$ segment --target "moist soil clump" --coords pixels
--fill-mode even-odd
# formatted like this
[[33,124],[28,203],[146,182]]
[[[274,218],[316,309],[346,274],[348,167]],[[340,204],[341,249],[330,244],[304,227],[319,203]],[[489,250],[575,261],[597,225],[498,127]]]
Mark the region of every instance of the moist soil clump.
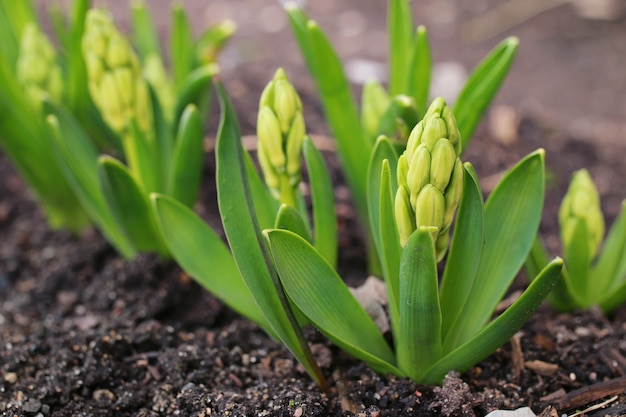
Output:
[[[322,393],[287,351],[250,322],[243,320],[196,284],[172,262],[145,255],[127,263],[95,231],[76,237],[61,231],[51,231],[28,191],[3,154],[0,158],[0,237],[0,412],[5,416],[166,416],[482,416],[495,409],[514,409],[525,405],[544,415],[559,415],[609,400],[604,408],[591,411],[586,415],[621,415],[626,413],[626,308],[621,308],[606,318],[594,310],[559,315],[544,304],[512,341],[464,374],[450,373],[441,387],[416,384],[405,378],[380,375],[338,350],[312,329],[307,330],[308,339],[331,385],[330,393]],[[609,225],[615,218],[621,199],[615,179],[626,179],[623,148],[605,155],[581,138],[564,137],[532,120],[521,120],[516,144],[504,144],[494,139],[482,128],[463,159],[474,162],[487,194],[502,172],[530,151],[544,146],[550,178],[541,231],[551,251],[559,251],[556,213],[573,168],[586,166],[598,182]],[[340,261],[351,282],[357,283],[366,277],[359,227],[344,188],[336,159],[331,152],[325,152],[336,182],[341,241]],[[212,226],[218,226],[214,177],[214,155],[208,151],[204,185],[198,209]],[[511,296],[527,282],[521,275],[512,288]],[[243,123],[244,132],[252,127]]]

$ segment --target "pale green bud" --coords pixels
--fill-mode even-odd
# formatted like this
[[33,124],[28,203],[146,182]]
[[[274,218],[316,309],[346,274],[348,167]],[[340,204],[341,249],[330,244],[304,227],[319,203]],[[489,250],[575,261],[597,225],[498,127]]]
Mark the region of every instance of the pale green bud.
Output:
[[407,181],[409,168],[406,152],[399,156],[397,167],[396,169],[396,173],[398,184],[398,186],[406,187],[408,190],[408,185]]
[[[268,186],[272,191],[283,203],[291,205],[295,204],[295,191],[300,181],[302,145],[307,131],[302,113],[302,103],[295,89],[289,81],[283,69],[278,69],[272,80],[264,89],[259,102],[259,111],[257,123],[258,148],[263,150],[262,156],[266,161],[260,164]],[[278,181],[273,177],[278,175]]]
[[432,161],[430,167],[430,183],[436,187],[441,191],[444,192],[450,180],[451,174],[457,158],[453,145],[446,138],[437,140],[432,150]]
[[448,107],[445,100],[441,97],[436,97],[432,102],[428,108],[423,118],[424,120],[428,119],[432,117],[441,117],[445,108]]
[[600,205],[600,201],[598,192],[587,170],[583,169],[574,173],[567,192],[562,202],[559,212],[559,220],[561,232],[561,238],[564,246],[569,247],[573,235],[577,219],[584,219],[587,229],[589,240],[589,253],[591,257],[595,256],[599,248],[603,238],[605,225]]
[[413,155],[417,148],[421,143],[421,137],[423,133],[424,127],[424,122],[420,121],[412,130],[409,136],[404,154],[407,155],[408,160],[411,161]]
[[85,31],[82,40],[82,47],[87,69],[89,90],[92,98],[101,113],[103,118],[116,133],[122,136],[128,135],[131,121],[136,120],[139,126],[150,139],[152,131],[152,113],[150,95],[145,81],[142,77],[138,59],[128,42],[116,28],[108,14],[102,10],[92,9],[87,12]]
[[431,154],[424,145],[420,145],[417,149],[413,157],[409,164],[408,169],[406,182],[407,182],[410,193],[411,203],[415,207],[417,196],[424,186],[430,183],[431,161],[432,159]]
[[259,148],[262,147],[265,149],[268,160],[277,172],[282,173],[285,171],[286,158],[283,149],[282,133],[279,122],[273,111],[268,106],[264,106],[259,109],[257,124],[257,133],[259,144]]
[[[264,174],[265,181],[269,189],[273,192],[279,189],[280,185],[280,178],[276,172],[273,169],[271,164],[267,158],[266,153],[263,146],[259,146],[257,150],[257,156],[262,170]],[[275,197],[279,198],[279,195],[275,194]]]
[[463,164],[457,156],[448,185],[444,193],[445,201],[444,225],[449,228],[454,218],[454,216],[459,205],[463,194],[464,174]]
[[286,152],[287,162],[286,171],[290,178],[290,181],[294,187],[300,182],[301,161],[300,163],[302,148],[306,132],[305,131],[305,124],[303,116],[301,112],[297,112],[294,118],[293,122],[289,131],[286,146]]
[[428,119],[424,119],[424,131],[420,139],[420,143],[425,145],[431,152],[435,144],[439,139],[443,138],[447,138],[447,127],[443,119],[437,117],[433,117]]
[[[416,227],[425,226],[430,226],[437,227],[438,231],[442,230],[445,208],[445,199],[440,190],[430,184],[426,184],[418,194],[415,206],[415,217]],[[436,237],[436,232],[434,237]]]
[[416,229],[416,225],[414,212],[411,203],[410,203],[408,190],[404,186],[400,186],[396,193],[394,204],[394,212],[401,245],[404,246],[409,237]]
[[56,54],[51,44],[47,38],[34,23],[29,23],[24,27],[20,41],[19,54],[16,64],[16,72],[18,81],[25,91],[34,107],[40,108],[42,95],[46,94],[57,100],[61,98],[63,88],[61,68],[56,61]]
[[453,113],[449,106],[445,106],[442,112],[442,119],[445,121],[447,129],[447,137],[450,142],[454,147],[457,156],[461,155],[461,148],[462,144],[459,130]]

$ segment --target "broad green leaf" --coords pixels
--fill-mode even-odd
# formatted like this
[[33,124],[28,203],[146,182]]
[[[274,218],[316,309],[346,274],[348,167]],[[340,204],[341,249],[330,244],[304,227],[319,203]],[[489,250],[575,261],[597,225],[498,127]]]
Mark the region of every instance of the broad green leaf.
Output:
[[[367,195],[369,219],[369,226],[372,231],[373,241],[379,257],[384,277],[389,280],[389,263],[385,255],[381,236],[388,224],[382,222],[387,219],[381,219],[381,203],[383,199],[390,199],[389,195],[381,193],[381,187],[384,180],[381,176],[383,169],[383,161],[387,160],[388,168],[386,169],[394,174],[388,176],[391,184],[387,186],[388,192],[394,192],[397,187],[396,174],[398,156],[389,138],[380,135],[375,144],[369,161],[367,181]],[[391,199],[395,198],[392,194]],[[399,262],[399,255],[397,259]]]
[[[162,181],[167,181],[171,176],[172,165],[174,162],[173,154],[176,140],[176,134],[180,134],[180,125],[176,132],[168,120],[168,116],[165,114],[160,101],[155,91],[150,83],[147,83],[150,94],[152,113],[152,124],[154,128],[154,153],[156,158],[158,158],[158,162],[154,162],[160,165],[161,175]],[[183,115],[181,113],[181,121]],[[166,187],[169,185],[166,183]]]
[[622,203],[622,207],[618,216],[613,224],[605,241],[592,273],[593,280],[598,280],[598,282],[603,288],[604,293],[614,291],[617,287],[621,286],[626,276],[626,201]]
[[311,236],[308,228],[298,210],[288,205],[282,204],[276,216],[275,228],[277,229],[288,230],[300,236],[311,244],[313,240]]
[[278,200],[273,197],[258,173],[250,155],[244,151],[244,155],[247,177],[250,190],[250,194],[254,203],[254,209],[259,226],[261,230],[274,227],[276,214],[280,206]]
[[82,207],[106,238],[116,249],[123,256],[128,259],[133,258],[136,253],[131,243],[122,231],[106,201],[101,188],[99,179],[98,156],[97,150],[93,147],[85,133],[67,111],[49,102],[45,102],[47,112],[51,114],[47,119],[51,137],[55,146],[52,146],[54,157],[68,182],[72,188]]
[[201,118],[195,106],[190,104],[183,113],[179,126],[177,137],[175,142],[171,168],[167,189],[170,195],[189,207],[192,207],[196,201],[200,187],[202,172],[202,165],[204,157],[203,142],[203,131]]
[[307,26],[309,34],[311,52],[315,69],[310,71],[314,76],[324,111],[325,117],[329,124],[332,134],[336,139],[339,156],[361,220],[366,224],[367,217],[366,196],[366,184],[367,168],[372,147],[363,132],[354,100],[351,94],[350,87],[340,61],[328,39],[315,22],[309,21]]
[[282,284],[291,300],[315,325],[323,333],[332,341],[347,352],[366,362],[379,371],[402,374],[395,366],[394,354],[373,321],[351,293],[342,280],[333,269],[312,246],[301,237],[292,232],[276,229],[263,231],[269,242],[273,258]]
[[314,238],[314,246],[317,250],[331,266],[336,266],[337,258],[338,236],[338,227],[335,211],[334,192],[328,168],[321,153],[319,152],[310,138],[306,137],[303,146],[303,152],[307,168],[309,179],[311,192]]
[[222,109],[216,145],[216,175],[219,207],[225,232],[234,258],[241,275],[270,326],[271,330],[304,366],[312,377],[323,389],[327,389],[325,379],[313,357],[282,288],[272,264],[268,249],[261,234],[255,213],[248,178],[248,173],[241,143],[241,135],[232,105],[222,85],[216,79],[215,84]]
[[441,358],[442,352],[441,327],[441,311],[439,301],[438,276],[433,237],[432,233],[438,229],[430,227],[419,227],[416,231],[410,236],[402,252],[400,267],[400,302],[399,306],[400,322],[400,333],[397,337],[398,343],[396,348],[399,368],[415,381],[420,381],[429,364],[434,363]]
[[135,179],[141,187],[146,196],[153,192],[161,192],[165,191],[163,188],[164,180],[162,179],[163,171],[160,162],[159,148],[155,144],[154,137],[149,137],[139,126],[136,120],[131,121],[131,132],[128,137],[122,138],[124,154],[128,167]]
[[167,252],[156,229],[153,215],[144,190],[127,167],[117,160],[108,156],[101,156],[99,159],[102,188],[106,199],[118,221],[135,248],[140,251],[154,251],[163,256],[167,256]]
[[171,14],[171,21],[170,54],[170,61],[174,80],[176,87],[176,91],[180,91],[181,86],[185,83],[186,78],[193,67],[194,41],[191,27],[182,5],[177,5],[172,7]]
[[407,93],[407,84],[411,58],[413,47],[413,23],[410,6],[408,0],[389,0],[388,5],[388,20],[387,24],[388,30],[389,52],[389,89],[391,96]]
[[137,48],[138,52],[142,59],[145,59],[148,55],[153,54],[158,56],[162,56],[158,33],[153,20],[148,9],[143,1],[132,1],[131,8],[131,16],[133,31],[133,36],[134,44]]
[[69,29],[67,23],[65,20],[65,16],[63,11],[59,4],[50,4],[48,7],[48,17],[54,36],[59,43],[60,44],[65,46],[67,44],[70,32],[70,27]]
[[468,163],[464,163],[464,176],[463,195],[459,207],[449,252],[445,267],[441,284],[440,302],[442,313],[442,335],[444,343],[444,350],[447,345],[446,341],[453,324],[464,312],[463,307],[473,286],[480,261],[483,247],[484,227],[484,211],[482,195],[473,167]]
[[70,23],[70,27],[66,45],[66,68],[64,82],[67,105],[71,112],[77,115],[77,118],[82,121],[88,121],[89,109],[94,107],[88,105],[91,101],[88,90],[85,86],[87,85],[87,73],[82,50],[82,39],[84,31],[86,14],[89,8],[89,0],[74,0],[73,5]]
[[441,383],[446,373],[452,370],[463,372],[489,355],[505,343],[517,332],[536,310],[553,287],[564,262],[558,258],[547,265],[522,294],[508,309],[459,347],[445,355],[441,360],[431,366],[419,382],[437,384]]
[[430,84],[431,78],[432,58],[426,28],[420,25],[416,31],[409,69],[407,74],[408,78],[407,85],[406,94],[412,96],[415,101],[418,112],[419,118],[422,118],[425,113],[428,106]]
[[509,37],[496,46],[478,65],[470,75],[458,97],[453,109],[462,140],[462,149],[465,150],[483,114],[495,96],[508,72],[516,53],[519,42],[516,37]]
[[578,218],[576,222],[571,240],[569,244],[564,246],[564,257],[567,263],[567,267],[569,278],[568,284],[575,297],[583,301],[581,307],[586,308],[590,306],[593,302],[596,291],[594,287],[600,284],[590,282],[590,269],[591,261],[589,251],[589,236],[585,219]]
[[380,204],[379,208],[380,220],[378,228],[380,233],[380,240],[381,246],[380,257],[385,279],[389,302],[390,317],[395,340],[401,331],[399,328],[400,322],[400,314],[399,309],[400,301],[400,269],[402,249],[395,219],[395,209],[394,205],[395,193],[397,188],[395,172],[397,159],[392,159],[394,168],[393,173],[388,159],[385,159],[382,164],[380,187]]
[[484,246],[474,285],[463,308],[463,312],[453,326],[449,334],[447,346],[451,349],[461,345],[476,334],[488,320],[523,264],[530,250],[540,222],[544,195],[544,150],[537,150],[523,159],[505,175],[493,191],[485,204],[484,231]]
[[153,208],[156,214],[157,223],[164,240],[172,256],[181,267],[200,284],[234,310],[266,329],[270,328],[239,272],[231,254],[227,247],[215,232],[190,209],[179,202],[168,196],[152,194],[151,198]]
[[217,61],[219,53],[226,43],[236,31],[236,24],[231,20],[223,20],[209,28],[201,34],[196,44],[194,54],[198,65],[203,65],[213,63]]
[[317,79],[314,72],[315,68],[315,64],[313,54],[310,43],[310,38],[308,28],[309,19],[303,11],[293,2],[287,2],[285,6],[285,10],[287,14],[291,28],[300,50],[304,58],[307,67],[313,79]]
[[15,68],[15,66],[19,52],[19,45],[23,29],[28,23],[37,22],[36,12],[31,1],[16,1],[4,0],[0,2],[0,35],[2,35],[2,42],[0,42],[0,50],[11,68]]

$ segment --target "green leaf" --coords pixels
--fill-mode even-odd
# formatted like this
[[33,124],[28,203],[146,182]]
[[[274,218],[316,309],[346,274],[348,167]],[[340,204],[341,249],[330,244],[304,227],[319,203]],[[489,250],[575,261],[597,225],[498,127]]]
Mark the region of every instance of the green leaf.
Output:
[[314,238],[314,246],[317,250],[331,266],[336,266],[337,258],[338,236],[338,228],[335,210],[334,193],[329,172],[323,157],[310,138],[306,137],[303,146],[303,152],[307,168],[310,184],[313,216]]
[[300,50],[305,60],[306,65],[314,81],[317,78],[314,73],[315,69],[315,65],[308,28],[309,19],[303,11],[293,2],[287,2],[285,5],[285,10],[287,14],[291,28]]
[[422,118],[425,113],[428,106],[429,93],[431,78],[432,59],[426,27],[419,25],[416,31],[408,74],[406,94],[412,96],[415,101],[418,112],[419,118]]
[[205,288],[234,310],[266,329],[270,328],[239,272],[231,254],[227,247],[215,232],[190,209],[172,198],[164,195],[152,194],[151,198],[152,204],[159,229],[170,252],[178,264],[192,277]]
[[174,149],[171,168],[167,189],[169,194],[187,206],[191,208],[196,201],[200,188],[202,169],[202,165],[204,157],[203,142],[203,131],[201,118],[195,106],[190,104],[184,111],[179,123],[179,127]]
[[367,195],[369,219],[369,225],[372,232],[373,239],[381,264],[384,276],[388,278],[388,263],[384,254],[381,236],[385,227],[381,227],[382,222],[380,210],[382,200],[391,198],[392,200],[395,196],[381,193],[381,187],[385,178],[381,177],[383,169],[383,161],[387,159],[387,171],[393,172],[393,175],[388,174],[390,183],[388,187],[389,192],[394,192],[397,187],[396,173],[398,156],[389,138],[385,136],[380,136],[376,142],[369,161],[367,181]]
[[131,16],[133,31],[133,36],[134,44],[136,47],[141,58],[144,59],[150,54],[154,54],[158,56],[162,56],[158,33],[153,20],[148,9],[142,0],[132,2],[131,7]]
[[216,175],[219,207],[225,232],[229,242],[234,259],[243,278],[270,326],[271,330],[304,366],[316,382],[325,390],[326,381],[314,359],[284,293],[273,266],[268,249],[261,235],[254,209],[248,178],[248,173],[241,143],[241,135],[232,105],[222,85],[216,79],[215,83],[222,110],[216,145]]
[[453,109],[462,140],[462,149],[464,150],[471,139],[478,123],[500,87],[509,70],[516,53],[519,42],[516,37],[509,37],[496,46],[478,65],[471,74],[459,95]]
[[136,253],[131,243],[122,231],[106,201],[100,185],[98,169],[98,153],[89,140],[85,133],[67,111],[49,102],[44,102],[49,115],[47,119],[53,142],[53,155],[64,175],[84,209],[106,238],[116,249],[123,256],[128,259],[133,258]]
[[447,345],[446,340],[453,325],[460,315],[464,314],[463,308],[474,284],[482,253],[484,233],[484,211],[482,195],[476,174],[470,163],[464,163],[464,176],[463,195],[459,207],[451,244],[442,279],[440,300],[442,313],[442,334],[445,349]]
[[194,43],[193,35],[189,21],[181,4],[172,7],[171,16],[170,55],[170,60],[174,79],[176,87],[176,91],[180,91],[180,87],[185,83],[185,80],[193,67]]
[[164,182],[161,177],[163,172],[160,162],[159,148],[154,143],[154,138],[148,136],[139,126],[134,118],[131,123],[131,132],[128,137],[122,139],[123,143],[124,155],[128,167],[134,176],[136,180],[141,186],[146,197],[150,192],[164,192],[163,186]]
[[492,353],[510,339],[524,324],[539,306],[553,287],[564,262],[558,258],[548,264],[516,301],[504,312],[471,338],[431,366],[419,382],[439,384],[447,372],[454,370],[462,373]]
[[591,262],[589,250],[589,234],[587,228],[586,222],[584,218],[578,218],[574,227],[574,231],[571,239],[568,245],[564,244],[564,256],[567,263],[568,275],[569,275],[568,286],[572,292],[575,299],[580,299],[584,304],[580,307],[587,308],[593,303],[595,291],[593,287],[601,285],[599,282],[593,283],[590,280],[590,270]]
[[311,243],[313,239],[310,234],[309,230],[298,210],[288,205],[282,204],[276,216],[275,228],[278,229],[288,230],[300,236],[308,242]]
[[606,314],[611,312],[618,307],[622,306],[626,301],[626,281],[624,281],[622,276],[622,282],[603,298],[599,303],[601,310]]
[[184,109],[190,104],[195,104],[197,108],[203,110],[207,108],[211,93],[209,87],[212,79],[219,71],[219,67],[214,64],[199,67],[190,72],[186,78],[179,84],[177,89],[178,93],[175,107],[174,120],[180,120]]
[[291,300],[315,325],[323,333],[332,341],[347,352],[366,362],[379,371],[402,374],[395,366],[395,359],[393,353],[373,321],[351,293],[342,280],[333,269],[312,246],[301,237],[292,232],[277,229],[263,231],[269,242],[274,261],[282,284]]
[[463,312],[453,326],[449,334],[446,346],[451,349],[460,345],[475,335],[478,330],[486,323],[523,264],[530,250],[540,222],[544,195],[544,150],[537,150],[523,159],[503,177],[491,194],[485,205],[484,232],[484,247],[474,285],[463,308]]
[[67,105],[71,112],[77,115],[77,118],[82,121],[87,120],[89,112],[89,104],[91,101],[88,90],[86,87],[88,80],[86,68],[82,51],[82,41],[85,25],[86,15],[89,8],[89,0],[74,0],[73,6],[66,46],[66,54],[67,66],[64,79],[65,90]]
[[413,47],[413,24],[409,2],[406,0],[389,0],[388,5],[388,23],[389,55],[389,85],[390,95],[394,96],[407,93],[407,85],[411,55]]
[[434,363],[441,358],[442,351],[441,334],[441,312],[439,302],[437,265],[432,233],[438,231],[434,227],[419,227],[409,238],[402,252],[400,267],[400,302],[399,306],[400,320],[400,333],[397,338],[398,344],[396,348],[399,367],[414,381],[420,381],[429,364]]
[[621,287],[626,276],[626,201],[623,201],[620,212],[612,226],[604,243],[603,247],[592,272],[592,278],[598,285],[604,294],[613,292],[616,288]]
[[102,187],[107,201],[118,221],[135,248],[140,251],[153,251],[162,256],[167,256],[167,252],[155,227],[154,219],[144,190],[127,167],[117,160],[108,156],[100,156],[99,161]]

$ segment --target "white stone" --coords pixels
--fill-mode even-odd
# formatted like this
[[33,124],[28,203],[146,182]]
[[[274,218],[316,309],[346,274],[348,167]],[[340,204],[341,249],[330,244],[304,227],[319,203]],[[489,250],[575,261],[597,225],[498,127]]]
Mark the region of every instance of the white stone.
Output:
[[524,407],[516,410],[497,410],[492,412],[484,417],[537,417],[535,413],[528,407]]

